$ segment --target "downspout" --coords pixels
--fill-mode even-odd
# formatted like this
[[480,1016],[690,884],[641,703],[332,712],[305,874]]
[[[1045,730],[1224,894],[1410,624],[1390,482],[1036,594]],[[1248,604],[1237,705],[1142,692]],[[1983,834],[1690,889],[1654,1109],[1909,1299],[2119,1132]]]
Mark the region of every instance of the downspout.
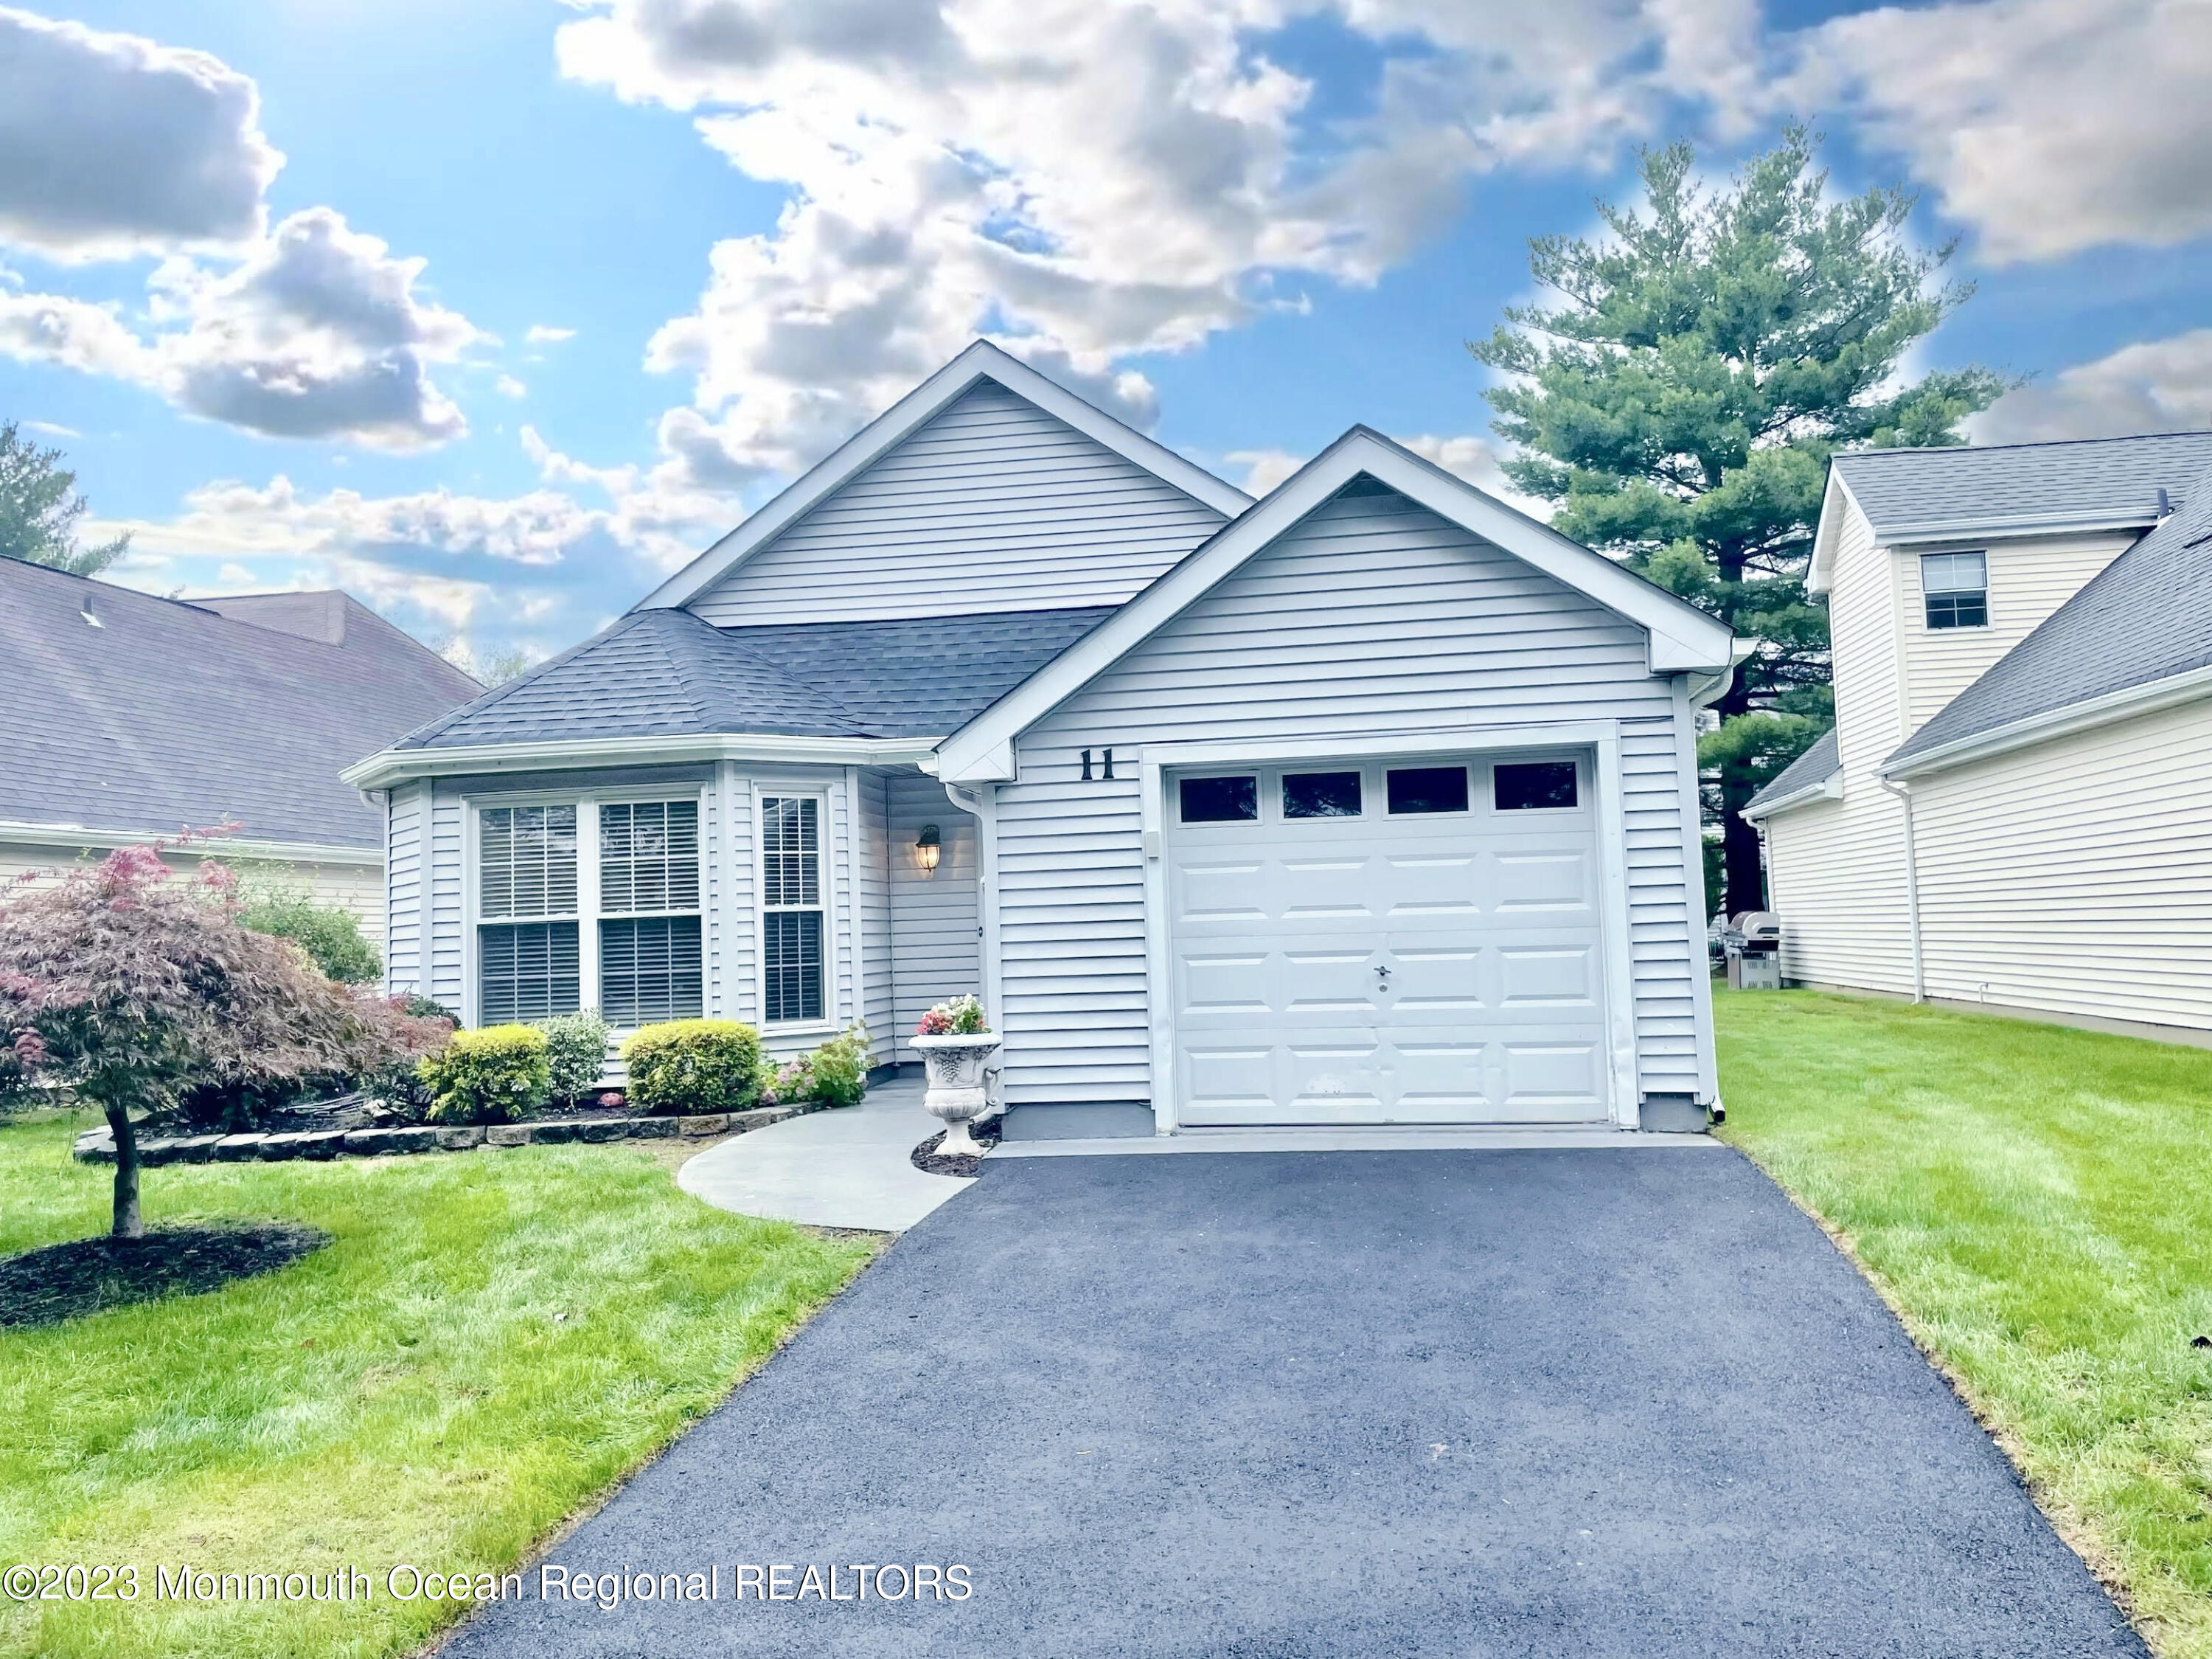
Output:
[[995,831],[995,787],[988,785],[972,790],[947,781],[943,787],[952,805],[976,818],[978,836],[978,907],[980,965],[982,972],[984,1000],[992,1019],[1001,1023],[1004,1018],[1000,987],[996,836]]
[[1912,801],[1909,785],[1884,777],[1881,786],[1900,799],[1903,813],[1905,892],[1913,1001],[1917,1005],[1926,1000],[1917,886]]

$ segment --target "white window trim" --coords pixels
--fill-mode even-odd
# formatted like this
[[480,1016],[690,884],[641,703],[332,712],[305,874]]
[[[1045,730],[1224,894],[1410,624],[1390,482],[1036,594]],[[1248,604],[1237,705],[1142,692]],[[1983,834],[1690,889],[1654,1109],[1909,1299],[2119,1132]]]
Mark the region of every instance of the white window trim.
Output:
[[[1995,618],[1991,600],[1989,553],[1985,546],[1924,550],[1917,552],[1913,577],[1919,598],[1917,627],[1924,635],[1977,632],[1994,627]],[[1926,582],[1927,562],[1933,557],[1950,558],[1971,555],[1982,560],[1982,586],[1978,588],[1929,589]],[[1981,623],[1937,627],[1929,622],[1929,600],[1936,595],[1954,595],[1978,592],[1981,597],[1984,618]]]
[[[483,918],[480,914],[480,813],[487,808],[574,804],[578,807],[578,927],[580,1006],[596,1009],[602,1000],[599,970],[599,809],[600,805],[696,801],[699,811],[699,860],[702,1013],[713,1004],[707,963],[709,849],[708,784],[680,786],[507,791],[466,796],[463,798],[462,963],[462,1025],[472,1029],[482,1024],[479,938],[481,927],[538,918]],[[688,911],[625,912],[618,920],[643,915],[689,915]]]
[[[771,778],[756,778],[750,781],[752,860],[751,870],[752,961],[758,1030],[768,1038],[832,1034],[842,1030],[840,901],[838,844],[831,783],[822,779],[781,783]],[[823,916],[823,1015],[817,1020],[769,1021],[766,1012],[766,884],[763,800],[767,799],[814,799],[819,808],[820,907]]]

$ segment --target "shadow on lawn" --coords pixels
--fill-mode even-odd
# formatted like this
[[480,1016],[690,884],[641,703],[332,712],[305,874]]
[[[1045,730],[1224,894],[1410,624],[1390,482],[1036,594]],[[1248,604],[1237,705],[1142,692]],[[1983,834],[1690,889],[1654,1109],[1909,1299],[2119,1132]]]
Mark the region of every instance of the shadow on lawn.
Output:
[[141,1239],[99,1237],[41,1248],[0,1261],[0,1329],[47,1326],[107,1309],[173,1295],[211,1291],[230,1282],[276,1270],[332,1243],[331,1236],[311,1227],[273,1223],[243,1226],[179,1226],[152,1229]]

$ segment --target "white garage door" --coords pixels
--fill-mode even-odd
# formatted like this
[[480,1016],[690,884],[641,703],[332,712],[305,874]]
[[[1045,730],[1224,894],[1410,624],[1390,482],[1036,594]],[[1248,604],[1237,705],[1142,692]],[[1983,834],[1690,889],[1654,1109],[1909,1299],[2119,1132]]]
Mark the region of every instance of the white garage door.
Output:
[[1168,777],[1165,799],[1179,1119],[1185,1125],[1590,1122],[1607,1116],[1601,972],[1592,781],[1588,757],[1514,756],[1218,769]]

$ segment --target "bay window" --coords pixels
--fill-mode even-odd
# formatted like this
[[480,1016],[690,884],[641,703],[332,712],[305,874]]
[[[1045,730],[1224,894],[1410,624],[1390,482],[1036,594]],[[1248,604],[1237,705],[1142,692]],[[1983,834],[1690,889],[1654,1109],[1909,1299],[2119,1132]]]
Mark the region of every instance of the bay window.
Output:
[[694,799],[483,805],[476,812],[476,1018],[483,1024],[538,1019],[593,1006],[621,1028],[703,1013],[703,958],[698,801]]

